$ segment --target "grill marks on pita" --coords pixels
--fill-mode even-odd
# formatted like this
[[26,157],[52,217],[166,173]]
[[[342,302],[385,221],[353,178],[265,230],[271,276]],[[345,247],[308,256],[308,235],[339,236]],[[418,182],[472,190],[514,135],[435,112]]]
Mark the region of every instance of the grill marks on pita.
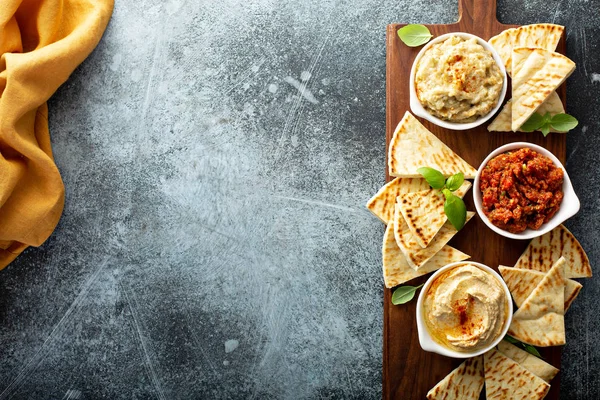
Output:
[[424,178],[395,178],[382,187],[366,204],[367,209],[370,211],[387,225],[389,220],[393,218],[396,201],[396,198],[400,195],[404,193],[414,192],[428,189],[429,185]]
[[[527,298],[544,277],[545,273],[538,271],[500,266],[499,270],[511,293],[517,307],[520,307]],[[583,286],[579,282],[569,279],[565,279],[564,294],[564,307],[565,313],[579,293]]]
[[500,353],[499,351],[493,349],[484,354],[484,369],[485,375],[486,397],[489,400],[522,399],[529,399],[533,400],[542,399],[546,396],[550,388],[548,383],[511,359]]
[[565,344],[564,309],[565,259],[561,257],[545,275],[541,281],[514,314],[512,322],[507,333],[520,341],[536,346],[545,347]]
[[384,235],[382,250],[383,271],[384,283],[387,288],[392,288],[396,286],[418,277],[434,271],[449,263],[466,260],[469,256],[450,246],[446,245],[429,260],[417,270],[413,269],[408,263],[397,244],[394,235],[394,224],[392,219],[387,226]]
[[426,166],[439,170],[446,178],[458,172],[463,172],[466,179],[473,179],[477,170],[466,162],[419,122],[411,113],[407,111],[395,130],[389,146],[388,160],[389,176],[421,178],[421,175],[417,172],[418,168]]
[[549,51],[541,48],[523,47],[513,49],[512,62],[513,77],[512,84],[512,131],[517,131],[541,105],[571,74],[575,69],[575,63],[565,56],[559,53]]
[[[394,222],[394,235],[397,243],[408,263],[411,267],[417,270],[439,251],[458,232],[449,221],[445,223],[426,248],[422,248],[409,228],[398,206],[395,211]],[[474,216],[475,212],[467,212],[467,222]]]
[[[438,189],[431,189],[423,191],[403,194],[398,197],[396,207],[398,207],[408,227],[418,244],[423,248],[429,247],[428,246],[447,220],[444,208],[445,197]],[[460,188],[454,193],[462,198],[471,187],[471,183],[465,180]]]
[[560,225],[548,233],[532,240],[517,262],[515,268],[529,269],[543,272],[547,272],[560,257],[564,257],[566,261],[566,265],[565,274],[566,278],[586,278],[592,276],[591,266],[588,258],[584,250],[581,245],[569,230],[564,225]]
[[558,369],[524,350],[504,340],[502,340],[498,345],[498,351],[502,353],[502,354],[516,362],[523,367],[537,376],[549,383],[559,371]]
[[503,61],[508,75],[512,77],[512,54],[513,48],[520,47],[536,47],[544,49],[551,52],[555,51],[557,46],[564,31],[564,27],[559,25],[551,24],[532,24],[506,30],[491,38],[489,42],[496,50]]
[[[555,52],[557,46],[564,31],[564,26],[549,24],[534,24],[506,30],[491,38],[489,42],[497,51],[504,63],[508,74],[512,77],[512,99],[507,102],[500,113],[488,127],[488,131],[519,131],[520,127],[536,112],[543,114],[548,112],[552,115],[564,113],[564,109],[555,91],[575,69],[575,63],[565,56]],[[510,120],[510,127],[506,124]]]
[[427,393],[427,400],[478,400],[482,390],[484,382],[483,356],[479,356],[468,359],[455,369]]
[[[512,128],[512,99],[510,99],[504,106],[501,111],[492,122],[488,126],[488,131],[510,132]],[[552,116],[560,113],[564,113],[565,111],[563,104],[558,94],[554,91],[550,95],[539,107],[536,112],[542,115],[548,113]],[[551,128],[550,132],[555,132],[555,130]]]
[[[451,226],[444,228],[447,218],[444,212],[444,195],[438,190],[433,190],[417,170],[425,166],[437,169],[447,177],[462,171],[466,178],[474,178],[476,170],[455,153],[424,126],[410,113],[406,112],[396,129],[389,146],[388,161],[389,174],[397,177],[382,187],[366,204],[367,209],[387,225],[382,246],[384,283],[386,287],[390,288],[438,269],[442,266],[455,261],[462,261],[471,257],[445,244],[458,232]],[[471,187],[471,183],[466,181],[454,194],[462,198]],[[474,213],[468,213],[469,220]]]

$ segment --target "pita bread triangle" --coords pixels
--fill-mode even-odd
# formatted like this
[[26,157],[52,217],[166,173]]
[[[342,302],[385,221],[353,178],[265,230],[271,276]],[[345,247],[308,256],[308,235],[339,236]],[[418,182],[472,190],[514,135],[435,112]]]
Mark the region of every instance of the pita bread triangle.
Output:
[[563,26],[552,24],[532,24],[506,30],[491,38],[489,42],[496,50],[503,61],[508,75],[512,77],[512,51],[514,47],[537,47],[545,49],[549,51],[555,51],[564,30]]
[[476,173],[475,169],[455,153],[416,119],[411,113],[407,111],[397,127],[389,144],[388,160],[389,176],[420,178],[421,176],[416,170],[421,167],[430,167],[436,169],[447,177],[459,172],[463,172],[466,179],[473,179]]
[[[430,189],[423,191],[403,194],[398,196],[396,207],[398,207],[410,231],[417,242],[422,248],[426,248],[447,220],[444,208],[445,197],[438,189]],[[471,183],[465,180],[459,189],[453,193],[462,198],[471,187]]]
[[394,235],[393,219],[387,226],[384,234],[382,250],[382,259],[384,283],[387,288],[392,288],[400,284],[408,281],[436,270],[449,263],[466,260],[469,256],[452,247],[446,245],[433,257],[417,271],[409,266],[404,256],[398,247]]
[[575,70],[575,63],[564,55],[539,48],[525,47],[513,48],[512,61],[513,78],[512,83],[512,131],[517,131],[541,105],[566,79]]
[[[446,221],[442,227],[434,237],[426,248],[422,248],[409,228],[401,212],[399,207],[396,207],[394,218],[394,234],[397,244],[404,255],[409,265],[413,268],[417,270],[437,253],[443,246],[447,244],[454,235],[458,232],[450,222]],[[467,212],[467,217],[465,224],[474,216],[475,212]]]
[[[512,99],[510,99],[504,106],[501,111],[492,122],[488,126],[488,131],[510,132],[512,128]],[[543,115],[548,112],[553,116],[560,113],[564,113],[565,111],[563,104],[558,94],[554,91],[542,104],[537,111],[539,113]],[[555,130],[551,129],[551,131],[556,132]]]
[[[538,271],[499,266],[499,270],[511,293],[517,307],[520,307],[522,304],[544,277],[545,273]],[[566,279],[564,289],[564,307],[565,313],[579,293],[582,287],[580,283],[570,279]]]
[[554,52],[556,49],[564,30],[564,26],[553,24],[544,23],[542,24],[537,24],[525,25],[518,28],[513,33],[513,47],[533,47],[542,48],[548,51]]
[[562,258],[557,261],[514,314],[512,322],[507,333],[520,341],[535,346],[545,347],[565,344],[564,307],[564,290],[565,280],[564,276],[565,260]]
[[395,178],[382,187],[366,204],[367,209],[380,219],[386,224],[393,217],[397,195],[404,193],[414,192],[428,189],[430,187],[426,180],[422,178]]
[[492,47],[496,50],[498,54],[503,61],[507,73],[510,77],[512,72],[510,72],[512,61],[512,55],[513,41],[514,37],[513,32],[517,30],[517,28],[512,28],[503,31],[499,34],[493,37],[488,41]]
[[559,371],[558,369],[535,356],[503,339],[498,345],[498,351],[507,357],[518,363],[518,364],[542,379],[549,383]]
[[498,350],[492,349],[484,354],[484,366],[486,393],[486,400],[493,400],[520,399],[536,400],[543,399],[550,389],[550,385],[542,379],[521,366],[516,362],[502,354]]
[[427,393],[427,400],[478,400],[484,384],[483,356],[477,356],[466,360],[460,366],[455,369]]
[[551,267],[562,255],[567,261],[565,273],[565,278],[577,278],[592,277],[592,272],[589,260],[585,252],[580,244],[570,231],[564,225],[560,225],[548,233],[532,240],[517,262],[514,268],[519,268],[537,270],[543,272],[547,272]]

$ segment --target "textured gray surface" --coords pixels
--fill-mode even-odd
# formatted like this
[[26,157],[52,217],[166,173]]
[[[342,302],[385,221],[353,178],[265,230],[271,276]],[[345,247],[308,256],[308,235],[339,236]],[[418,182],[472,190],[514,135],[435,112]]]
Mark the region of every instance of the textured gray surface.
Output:
[[[114,16],[100,45],[50,101],[50,123],[55,156],[67,189],[65,212],[56,232],[40,249],[30,249],[0,273],[0,399],[192,398],[381,398],[382,282],[380,275],[380,244],[383,228],[362,206],[383,182],[385,133],[385,25],[391,22],[449,23],[457,18],[456,1],[437,1],[432,4],[405,1],[259,1],[225,0],[209,2],[158,1],[116,2]],[[579,64],[568,85],[568,111],[578,117],[582,125],[568,135],[568,168],[582,202],[582,211],[568,223],[595,265],[600,258],[598,168],[600,89],[600,1],[498,1],[499,19],[509,24],[554,21],[568,26],[568,55]],[[563,355],[562,392],[565,399],[599,399],[600,329],[598,321],[600,286],[595,278],[584,282],[584,289],[566,317],[568,342]]]

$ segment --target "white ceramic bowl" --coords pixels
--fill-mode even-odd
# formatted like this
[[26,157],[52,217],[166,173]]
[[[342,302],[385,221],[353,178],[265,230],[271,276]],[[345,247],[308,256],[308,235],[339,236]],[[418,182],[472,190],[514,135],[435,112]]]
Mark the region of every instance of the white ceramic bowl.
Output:
[[[574,190],[569,177],[563,165],[551,152],[540,146],[526,142],[514,142],[500,147],[490,153],[480,166],[475,177],[473,188],[473,195],[475,207],[478,214],[482,221],[491,229],[495,232],[503,236],[514,239],[528,240],[545,234],[576,214],[580,208],[580,202]],[[564,197],[558,212],[548,222],[544,224],[537,230],[527,229],[520,233],[511,233],[500,228],[492,224],[484,213],[482,205],[482,194],[480,188],[480,177],[483,169],[492,158],[502,153],[522,148],[530,148],[543,155],[551,159],[553,163],[564,171],[563,189]]]
[[[468,358],[477,356],[483,354],[497,345],[504,337],[507,333],[512,320],[513,312],[513,306],[511,294],[505,282],[499,274],[489,267],[479,263],[468,261],[461,261],[446,265],[437,271],[427,280],[420,293],[417,301],[416,312],[416,317],[419,342],[423,350],[440,354],[446,356],[456,358]],[[435,279],[446,271],[461,265],[473,265],[493,275],[498,281],[504,290],[508,306],[508,311],[503,329],[497,339],[484,348],[471,352],[460,352],[452,350],[444,346],[433,339],[426,325],[424,318],[423,304],[425,296],[431,285]]]
[[[461,32],[452,32],[435,38],[425,45],[417,55],[412,65],[409,84],[410,102],[410,107],[413,114],[429,121],[443,128],[454,130],[465,130],[474,128],[488,121],[501,107],[507,91],[507,74],[502,60],[496,51],[489,43],[475,35]],[[429,113],[422,105],[417,96],[414,83],[417,65],[424,53],[433,45],[445,40],[452,36],[457,36],[466,39],[476,38],[479,44],[491,53],[503,76],[503,84],[501,93],[496,107],[487,114],[472,122],[464,123],[459,123],[447,121],[438,118]]]

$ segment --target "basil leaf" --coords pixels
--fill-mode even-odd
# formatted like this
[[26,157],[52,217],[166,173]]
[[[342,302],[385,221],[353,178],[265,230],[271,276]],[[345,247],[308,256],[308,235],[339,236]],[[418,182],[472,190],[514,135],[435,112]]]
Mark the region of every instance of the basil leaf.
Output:
[[451,223],[458,231],[462,229],[466,221],[466,206],[461,198],[453,194],[449,195],[451,196],[446,196],[446,200],[444,204],[444,211],[448,219]]
[[542,358],[541,354],[539,352],[534,346],[527,344],[523,344],[525,350],[529,353],[539,358]]
[[578,120],[572,116],[564,113],[560,113],[553,116],[550,121],[550,126],[557,131],[562,132],[566,132],[570,130],[575,128],[578,124]]
[[505,340],[513,344],[521,344],[521,342],[509,335],[505,335],[504,340]]
[[428,28],[423,25],[419,24],[409,24],[399,29],[397,33],[399,37],[407,46],[412,47],[416,47],[424,44],[428,42],[433,36],[428,29]]
[[461,171],[449,177],[446,181],[446,188],[447,188],[451,191],[455,191],[460,188],[464,181],[464,175]]
[[417,172],[423,176],[431,187],[435,189],[440,189],[444,187],[445,182],[445,178],[443,174],[437,170],[429,167],[422,167],[417,169]]
[[519,129],[525,132],[532,132],[537,130],[541,128],[541,126],[545,124],[544,116],[541,115],[537,113],[535,113],[531,115],[531,116]]
[[551,114],[549,113],[551,112],[547,112],[543,115],[543,120],[545,125],[546,124],[550,122],[552,118]]
[[545,138],[549,133],[550,131],[550,124],[547,123],[541,126],[540,130]]
[[416,287],[412,286],[402,286],[397,288],[394,292],[392,296],[392,304],[397,305],[404,304],[412,300],[417,290],[425,284],[422,284]]

